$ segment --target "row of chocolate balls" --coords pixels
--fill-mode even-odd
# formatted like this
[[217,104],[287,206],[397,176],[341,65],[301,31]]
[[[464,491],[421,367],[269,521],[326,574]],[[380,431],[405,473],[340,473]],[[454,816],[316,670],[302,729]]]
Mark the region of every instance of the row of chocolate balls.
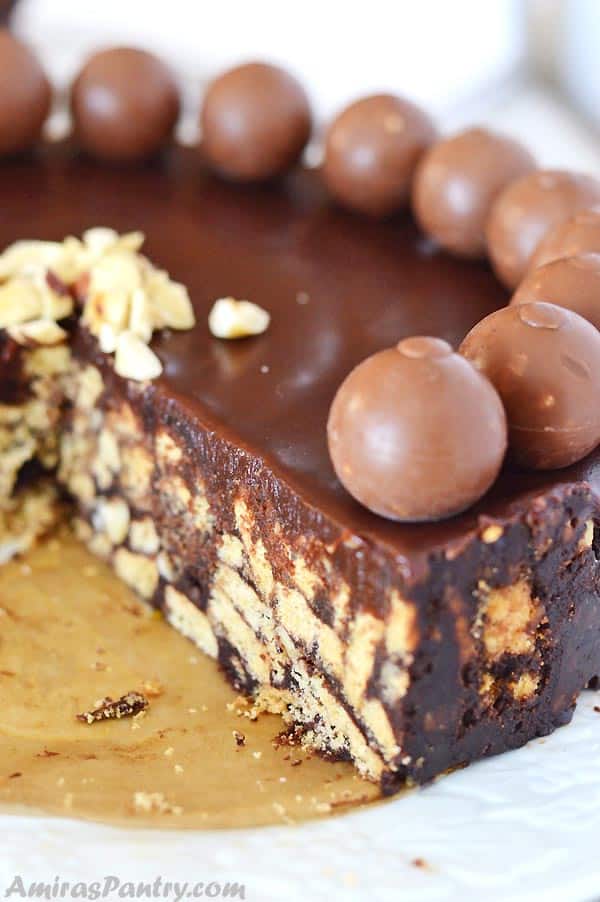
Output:
[[359,364],[343,381],[331,406],[327,428],[329,452],[336,474],[349,493],[372,512],[397,521],[431,521],[446,518],[465,510],[479,500],[496,480],[507,452],[514,463],[525,468],[553,470],[575,463],[600,445],[600,332],[581,315],[559,306],[540,301],[504,307],[475,324],[456,353],[448,343],[438,338],[419,336],[402,340],[396,347],[376,353]]
[[[412,195],[413,210],[423,230],[448,251],[471,258],[488,254],[500,279],[511,288],[517,287],[528,268],[537,245],[550,228],[582,209],[600,204],[600,182],[585,175],[556,171],[537,171],[532,155],[516,141],[483,129],[472,129],[439,141],[431,118],[409,101],[389,95],[374,95],[353,103],[337,116],[325,133],[322,177],[333,196],[343,205],[372,216],[387,217],[404,206]],[[310,136],[312,124],[308,98],[299,83],[279,67],[254,63],[236,67],[217,77],[207,89],[201,109],[202,150],[208,162],[225,176],[243,181],[261,180],[281,174],[298,160]],[[176,80],[166,65],[152,53],[132,48],[115,48],[92,55],[78,74],[71,89],[71,105],[76,139],[89,153],[106,160],[137,160],[153,154],[170,139],[181,109]],[[21,151],[36,141],[51,105],[51,87],[38,61],[27,48],[6,31],[0,31],[0,155]]]

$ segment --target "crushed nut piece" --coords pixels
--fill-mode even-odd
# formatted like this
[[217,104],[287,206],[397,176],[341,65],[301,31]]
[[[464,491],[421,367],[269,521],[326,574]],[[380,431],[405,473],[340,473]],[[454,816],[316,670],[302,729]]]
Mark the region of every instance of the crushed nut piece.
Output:
[[145,710],[149,704],[147,698],[140,693],[135,692],[131,692],[114,701],[109,696],[96,702],[92,710],[76,715],[77,720],[89,724],[108,719],[120,719],[126,717],[134,716]]
[[161,363],[148,346],[156,329],[191,329],[196,321],[186,287],[171,280],[165,271],[157,269],[139,252],[145,237],[138,231],[121,236],[112,229],[96,228],[85,232],[82,240],[70,236],[63,242],[21,241],[9,246],[0,256],[0,328],[6,328],[17,343],[30,347],[59,345],[66,341],[67,334],[57,323],[72,314],[76,305],[82,309],[82,321],[97,339],[103,353],[116,354],[115,369],[122,377],[142,381],[156,378],[162,370]]
[[182,284],[170,280],[167,273],[160,270],[153,269],[146,274],[146,289],[149,299],[149,303],[154,329],[170,328],[177,330],[187,330],[192,328],[196,322],[187,290]]
[[42,301],[34,285],[27,281],[16,279],[0,287],[0,327],[5,328],[39,318],[42,313]]
[[236,730],[232,730],[232,734],[238,747],[244,746],[246,742],[246,738],[244,734]]
[[208,320],[210,331],[215,337],[225,339],[236,339],[260,334],[266,331],[270,322],[270,316],[268,312],[254,303],[243,300],[239,301],[231,297],[218,299],[211,309]]
[[24,323],[12,325],[8,327],[7,331],[10,337],[19,344],[26,347],[47,346],[53,346],[58,345],[66,341],[67,337],[67,332],[56,323],[48,319],[36,319]]
[[115,360],[115,370],[120,376],[138,381],[148,381],[156,378],[162,373],[162,364],[157,356],[142,340],[138,335],[131,331],[124,331],[119,336],[116,343]]

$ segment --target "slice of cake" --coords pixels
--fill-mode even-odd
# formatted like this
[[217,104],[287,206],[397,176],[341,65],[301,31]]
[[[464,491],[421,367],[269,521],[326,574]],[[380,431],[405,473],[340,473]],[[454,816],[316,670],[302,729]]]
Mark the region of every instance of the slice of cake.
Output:
[[[596,458],[554,475],[506,472],[478,507],[440,524],[402,525],[374,516],[350,499],[336,480],[327,453],[325,423],[335,389],[354,364],[406,334],[435,333],[457,344],[474,323],[506,300],[485,268],[429,255],[410,225],[362,223],[332,209],[310,173],[296,173],[282,190],[229,188],[197,173],[186,150],[173,151],[165,167],[123,172],[68,157],[59,147],[29,173],[29,192],[48,191],[35,228],[43,237],[82,233],[91,222],[110,222],[124,234],[94,229],[82,239],[14,244],[0,259],[3,380],[0,469],[6,556],[48,526],[63,499],[75,506],[75,526],[82,539],[176,627],[221,664],[232,683],[262,710],[280,712],[298,742],[353,761],[361,772],[390,791],[406,781],[420,782],[479,757],[516,747],[570,719],[577,695],[600,671],[598,504],[594,489]],[[270,327],[260,336],[230,342],[211,336],[207,317],[216,297],[246,298],[270,312]],[[12,220],[0,234],[28,233],[29,200],[14,188],[23,163],[0,172]],[[136,225],[145,228],[156,267],[141,255]]]

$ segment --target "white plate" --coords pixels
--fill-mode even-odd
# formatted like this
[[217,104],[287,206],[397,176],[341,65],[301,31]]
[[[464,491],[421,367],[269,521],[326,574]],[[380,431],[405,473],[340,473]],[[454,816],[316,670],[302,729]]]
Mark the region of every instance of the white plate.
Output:
[[[405,902],[440,902],[444,900],[582,902],[600,899],[600,729],[600,693],[585,692],[572,723],[545,739],[533,741],[526,748],[491,759],[456,773],[430,787],[355,813],[306,825],[251,830],[196,833],[121,830],[69,820],[0,816],[0,898],[4,898],[16,875],[22,875],[26,890],[31,881],[96,881],[112,875],[120,881],[187,881],[189,893],[193,884],[232,881],[244,884],[246,900],[331,902],[336,899]],[[14,891],[8,898],[22,898]],[[120,898],[116,892],[106,898]]]

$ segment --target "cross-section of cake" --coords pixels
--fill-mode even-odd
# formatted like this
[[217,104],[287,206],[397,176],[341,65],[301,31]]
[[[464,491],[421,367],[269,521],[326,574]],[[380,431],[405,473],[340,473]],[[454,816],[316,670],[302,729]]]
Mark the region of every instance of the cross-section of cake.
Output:
[[[261,709],[280,712],[299,742],[354,762],[361,772],[391,791],[406,781],[422,782],[453,767],[524,743],[570,719],[577,694],[600,672],[599,507],[594,491],[597,457],[554,475],[506,471],[485,499],[463,515],[438,524],[397,524],[373,515],[352,500],[336,479],[326,449],[326,415],[339,383],[356,363],[404,335],[430,333],[458,342],[476,321],[506,301],[498,285],[480,266],[426,256],[412,227],[357,222],[329,208],[312,174],[299,173],[288,180],[286,192],[234,189],[197,176],[186,151],[175,152],[167,174],[149,168],[126,173],[71,161],[63,177],[60,150],[32,172],[30,186],[51,172],[55,197],[69,198],[39,214],[42,235],[76,234],[89,219],[114,224],[123,234],[94,229],[81,240],[18,243],[0,257],[0,320],[2,331],[1,483],[5,556],[48,527],[60,504],[72,505],[78,535],[148,601],[162,608],[169,622],[220,663],[232,683]],[[267,332],[237,343],[213,338],[206,322],[214,299],[229,294],[254,301],[271,313]],[[3,171],[0,176],[13,212],[11,227],[27,235],[28,206]],[[141,235],[127,231],[139,222],[147,232],[154,265],[140,253]]]

